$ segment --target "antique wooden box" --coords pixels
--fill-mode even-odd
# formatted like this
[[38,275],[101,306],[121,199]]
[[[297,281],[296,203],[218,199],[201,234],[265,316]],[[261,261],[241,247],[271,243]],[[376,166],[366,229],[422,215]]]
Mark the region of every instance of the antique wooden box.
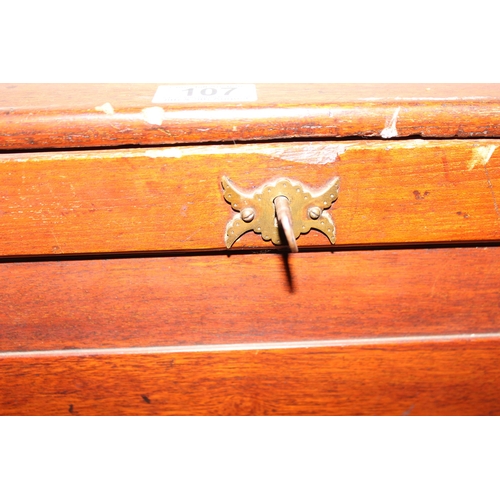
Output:
[[0,414],[168,414],[181,415],[368,414],[500,414],[500,344],[500,85],[0,85]]

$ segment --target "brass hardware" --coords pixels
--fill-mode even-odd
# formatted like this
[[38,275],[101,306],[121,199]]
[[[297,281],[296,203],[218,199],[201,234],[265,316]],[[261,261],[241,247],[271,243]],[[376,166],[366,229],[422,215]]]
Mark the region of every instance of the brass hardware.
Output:
[[289,199],[284,196],[277,196],[273,201],[275,207],[277,219],[282,228],[291,251],[295,253],[298,252],[298,249],[296,241],[293,230],[293,222]]
[[311,219],[317,220],[320,216],[321,215],[322,209],[316,206],[315,207],[311,207],[308,211],[308,214]]
[[247,193],[241,190],[225,176],[222,179],[223,194],[225,199],[238,214],[235,214],[226,226],[225,241],[226,245],[229,249],[237,239],[245,233],[252,230],[259,235],[266,241],[270,240],[277,245],[281,245],[281,233],[284,233],[292,252],[298,252],[296,240],[300,235],[315,229],[325,234],[333,245],[335,241],[335,227],[330,214],[326,211],[338,197],[339,181],[338,177],[333,178],[324,188],[315,191],[305,188],[302,183],[285,178],[281,178],[269,184],[265,184],[252,192]]
[[241,211],[241,217],[243,221],[247,222],[251,222],[253,219],[255,215],[255,211],[253,208],[247,207]]

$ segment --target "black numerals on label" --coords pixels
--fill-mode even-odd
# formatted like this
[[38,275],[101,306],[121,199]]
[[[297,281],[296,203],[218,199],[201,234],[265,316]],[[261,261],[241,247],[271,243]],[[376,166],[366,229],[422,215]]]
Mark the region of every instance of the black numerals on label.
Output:
[[216,94],[227,96],[231,94],[237,87],[223,87],[218,89],[213,87],[196,88],[192,87],[191,88],[183,89],[183,92],[187,92],[187,96],[191,97],[199,93],[201,95],[206,97],[213,96],[218,95]]

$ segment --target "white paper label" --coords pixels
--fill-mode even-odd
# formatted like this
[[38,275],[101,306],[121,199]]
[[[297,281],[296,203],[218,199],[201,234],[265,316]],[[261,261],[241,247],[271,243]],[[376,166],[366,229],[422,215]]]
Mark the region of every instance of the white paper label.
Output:
[[257,100],[257,93],[255,84],[208,84],[206,85],[165,85],[159,86],[152,101],[154,103],[160,104],[165,103],[188,103],[211,102],[248,102]]

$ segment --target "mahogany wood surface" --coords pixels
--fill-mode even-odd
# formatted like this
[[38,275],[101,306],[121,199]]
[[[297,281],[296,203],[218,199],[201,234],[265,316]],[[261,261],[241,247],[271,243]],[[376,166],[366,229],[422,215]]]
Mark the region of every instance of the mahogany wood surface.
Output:
[[261,140],[271,140],[287,138],[392,137],[500,137],[500,84],[274,84],[257,84],[258,101],[253,102],[166,104],[152,104],[158,84],[93,84],[1,84],[0,89],[0,150],[91,147]]
[[440,249],[320,252],[307,252],[291,255],[286,264],[281,254],[262,254],[204,255],[156,258],[8,263],[0,263],[0,351],[25,351],[84,348],[229,344],[255,342],[300,341],[473,333],[500,332],[500,247],[480,248],[444,248]]
[[[235,213],[223,198],[221,178],[227,176],[243,189],[251,190],[280,177],[288,177],[318,189],[337,175],[340,179],[339,197],[330,210],[337,229],[337,245],[377,245],[418,242],[496,241],[500,239],[500,140],[431,140],[323,142],[182,147],[54,153],[0,154],[0,256],[148,251],[169,251],[225,249],[224,237],[227,223]],[[271,249],[275,247],[255,233],[246,233],[233,247]],[[298,247],[331,246],[326,236],[314,230],[298,239]]]
[[[157,85],[42,85],[0,84],[0,405],[0,415],[289,415],[319,415],[500,414],[500,265],[500,139],[500,84],[322,85],[258,85],[256,102],[152,104]],[[320,188],[337,175],[340,180],[339,197],[330,210],[337,229],[336,247],[317,231],[299,237],[300,254],[281,253],[257,234],[247,233],[228,252],[223,241],[227,223],[235,213],[223,198],[221,182],[223,175],[247,191],[284,176],[303,183],[308,188]]]
[[312,342],[308,347],[268,349],[257,344],[248,350],[170,352],[166,350],[147,353],[130,350],[119,353],[105,352],[76,356],[70,351],[48,356],[0,357],[0,413],[6,415],[317,415],[500,415],[500,388],[500,344],[498,335],[490,338],[469,338],[434,341],[390,342],[374,345],[315,346]]

